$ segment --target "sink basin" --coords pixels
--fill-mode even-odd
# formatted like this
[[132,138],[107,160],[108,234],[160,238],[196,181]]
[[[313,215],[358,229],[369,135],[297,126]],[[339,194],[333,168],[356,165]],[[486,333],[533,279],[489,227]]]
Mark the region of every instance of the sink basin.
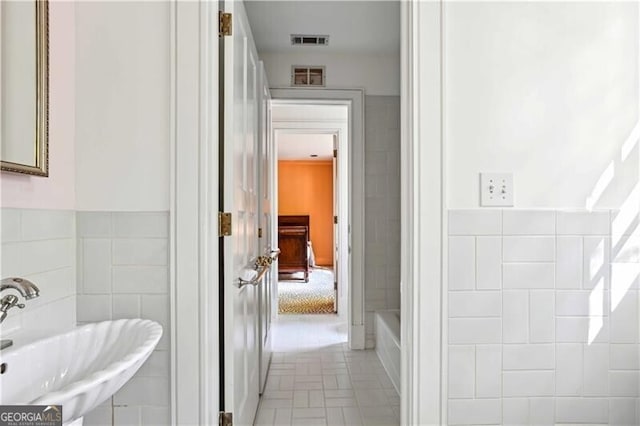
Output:
[[110,397],[130,379],[150,355],[162,335],[162,327],[156,322],[140,319],[128,319],[94,323],[78,327],[71,331],[32,342],[21,346],[17,340],[14,346],[0,352],[0,362],[6,366],[0,378],[0,405],[14,404],[63,405],[63,422],[78,424],[77,420]]

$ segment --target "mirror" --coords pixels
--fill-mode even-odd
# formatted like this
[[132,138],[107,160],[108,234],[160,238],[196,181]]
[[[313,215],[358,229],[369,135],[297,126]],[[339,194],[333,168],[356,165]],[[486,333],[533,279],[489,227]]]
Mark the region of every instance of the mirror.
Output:
[[48,177],[48,8],[48,0],[34,1],[0,1],[0,162],[1,170]]

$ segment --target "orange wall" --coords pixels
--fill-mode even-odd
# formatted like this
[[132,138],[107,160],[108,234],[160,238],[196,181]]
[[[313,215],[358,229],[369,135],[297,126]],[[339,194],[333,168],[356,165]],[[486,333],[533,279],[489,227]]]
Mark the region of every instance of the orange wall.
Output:
[[331,161],[278,161],[278,215],[310,215],[310,237],[313,246],[317,264],[328,266],[333,265],[333,170]]

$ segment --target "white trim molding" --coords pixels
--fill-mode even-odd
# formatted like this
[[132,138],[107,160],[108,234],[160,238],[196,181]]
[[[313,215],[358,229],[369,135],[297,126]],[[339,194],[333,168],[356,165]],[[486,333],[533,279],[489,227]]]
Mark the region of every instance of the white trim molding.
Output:
[[[351,280],[348,272],[351,268],[350,262],[348,225],[350,214],[350,192],[349,143],[350,145],[348,117],[340,121],[319,120],[312,117],[303,117],[290,121],[290,117],[284,116],[281,111],[272,118],[272,139],[274,143],[273,152],[277,152],[277,144],[282,134],[325,134],[334,135],[338,142],[338,152],[343,154],[338,154],[338,180],[336,184],[338,188],[338,194],[336,214],[338,218],[338,259],[337,272],[338,292],[337,309],[338,315],[346,322],[350,322],[350,314]],[[272,100],[272,107],[309,105],[308,101],[284,100]],[[334,101],[330,105],[345,106],[346,111],[351,108],[351,101]],[[277,316],[277,291],[273,291],[273,316]],[[277,195],[278,193],[276,179],[273,184],[274,206],[278,205]],[[278,159],[275,155],[271,167],[276,170],[277,176]],[[277,227],[277,215],[273,215],[273,225]],[[350,329],[349,342],[353,336]],[[324,102],[320,105],[329,105]]]
[[173,80],[171,156],[170,208],[171,226],[170,242],[171,262],[170,278],[171,330],[171,396],[172,424],[217,424],[219,395],[218,264],[217,220],[218,200],[218,38],[216,25],[218,12],[217,3],[173,1],[173,35],[175,68],[171,71]]
[[442,303],[443,287],[443,231],[444,221],[442,97],[442,2],[424,2],[412,0],[402,3],[401,8],[401,232],[402,239],[401,276],[401,338],[402,350],[401,373],[401,424],[427,425],[446,424],[446,411],[442,409],[443,339]]
[[349,342],[351,349],[365,349],[364,264],[364,221],[365,207],[364,198],[365,194],[364,181],[364,91],[360,89],[329,89],[271,88],[272,102],[280,100],[305,100],[312,103],[350,102],[349,132],[348,157],[350,161],[350,217],[349,221],[350,229],[351,268],[349,301],[350,307]]

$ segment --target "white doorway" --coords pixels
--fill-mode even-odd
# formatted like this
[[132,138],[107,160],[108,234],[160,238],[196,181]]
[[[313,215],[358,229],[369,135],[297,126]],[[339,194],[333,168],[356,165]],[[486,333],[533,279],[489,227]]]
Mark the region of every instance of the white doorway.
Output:
[[[209,3],[177,3],[175,17],[176,44],[172,54],[177,61],[176,71],[172,76],[175,107],[173,124],[176,135],[172,147],[172,236],[172,303],[172,328],[177,331],[172,348],[172,412],[178,424],[213,424],[223,404],[219,403],[220,361],[215,350],[220,326],[216,289],[217,263],[211,261],[217,252],[217,239],[209,238],[216,226],[213,202],[218,184],[216,169],[218,162],[217,153],[208,151],[217,133],[217,42],[217,9]],[[423,423],[439,423],[441,419],[441,367],[446,360],[440,358],[442,333],[441,322],[441,242],[438,237],[441,229],[441,145],[431,141],[440,141],[438,114],[441,60],[440,39],[440,3],[403,3],[402,43],[403,167],[403,224],[403,313],[402,410],[404,424]],[[364,224],[363,203],[361,199],[352,203],[351,221],[352,277],[352,297],[349,304],[349,333],[352,347],[364,346],[363,258]],[[273,89],[273,98],[328,99],[352,99],[354,108],[353,119],[354,150],[363,144],[363,90],[277,90]],[[352,160],[353,179],[350,189],[356,194],[364,192],[362,149]],[[417,55],[429,51],[428,59],[414,60]],[[296,93],[285,97],[287,91]]]
[[347,316],[348,344],[351,349],[365,349],[364,276],[364,99],[364,91],[359,89],[347,89],[339,90],[327,89],[321,90],[305,89],[271,88],[272,106],[289,105],[291,110],[299,111],[306,105],[339,105],[348,107],[348,126],[344,128],[344,123],[334,117],[316,123],[293,116],[288,118],[272,116],[273,133],[278,128],[282,131],[295,131],[301,129],[319,129],[316,131],[335,134],[340,132],[347,137],[339,139],[345,146],[339,148],[338,173],[346,178],[340,179],[342,188],[346,188],[342,193],[343,200],[340,205],[345,208],[338,215],[339,229],[343,236],[339,237],[338,241],[348,241],[342,247],[347,253],[341,257],[347,262],[338,269],[338,284],[343,283],[344,287],[341,293],[339,287],[338,298],[342,297],[344,306],[338,306],[338,312]]
[[[351,348],[364,349],[364,328],[358,325],[358,320],[363,318],[354,307],[362,307],[361,292],[354,291],[355,281],[353,274],[357,256],[350,249],[353,245],[353,236],[349,234],[349,223],[353,224],[352,217],[352,208],[354,204],[352,187],[353,177],[353,166],[350,162],[355,142],[352,119],[363,111],[354,111],[352,99],[295,99],[289,91],[272,90],[272,127],[274,151],[279,150],[282,155],[298,156],[302,151],[291,149],[283,151],[277,144],[281,142],[293,141],[302,135],[316,134],[324,137],[325,146],[326,154],[330,155],[326,160],[333,159],[334,139],[336,144],[335,172],[337,176],[335,188],[335,226],[333,230],[335,247],[335,281],[337,288],[336,310],[339,317],[349,325],[348,341]],[[278,181],[278,165],[274,163],[273,167],[274,173],[272,182],[275,187]],[[273,234],[278,235],[277,222],[275,219],[273,225]],[[281,205],[280,200],[276,197],[274,206]],[[296,95],[300,96],[299,91],[294,91]],[[275,299],[272,305],[277,306]],[[274,308],[274,319],[277,312]],[[289,98],[283,99],[283,95]]]
[[[280,250],[277,290],[278,315],[298,314],[338,314],[338,282],[336,273],[339,247],[337,188],[337,142],[340,134],[275,131],[275,142],[277,149],[277,186],[278,202],[277,208],[278,246]],[[346,108],[337,107],[344,111],[344,122],[348,119]],[[320,112],[328,107],[319,106]]]

